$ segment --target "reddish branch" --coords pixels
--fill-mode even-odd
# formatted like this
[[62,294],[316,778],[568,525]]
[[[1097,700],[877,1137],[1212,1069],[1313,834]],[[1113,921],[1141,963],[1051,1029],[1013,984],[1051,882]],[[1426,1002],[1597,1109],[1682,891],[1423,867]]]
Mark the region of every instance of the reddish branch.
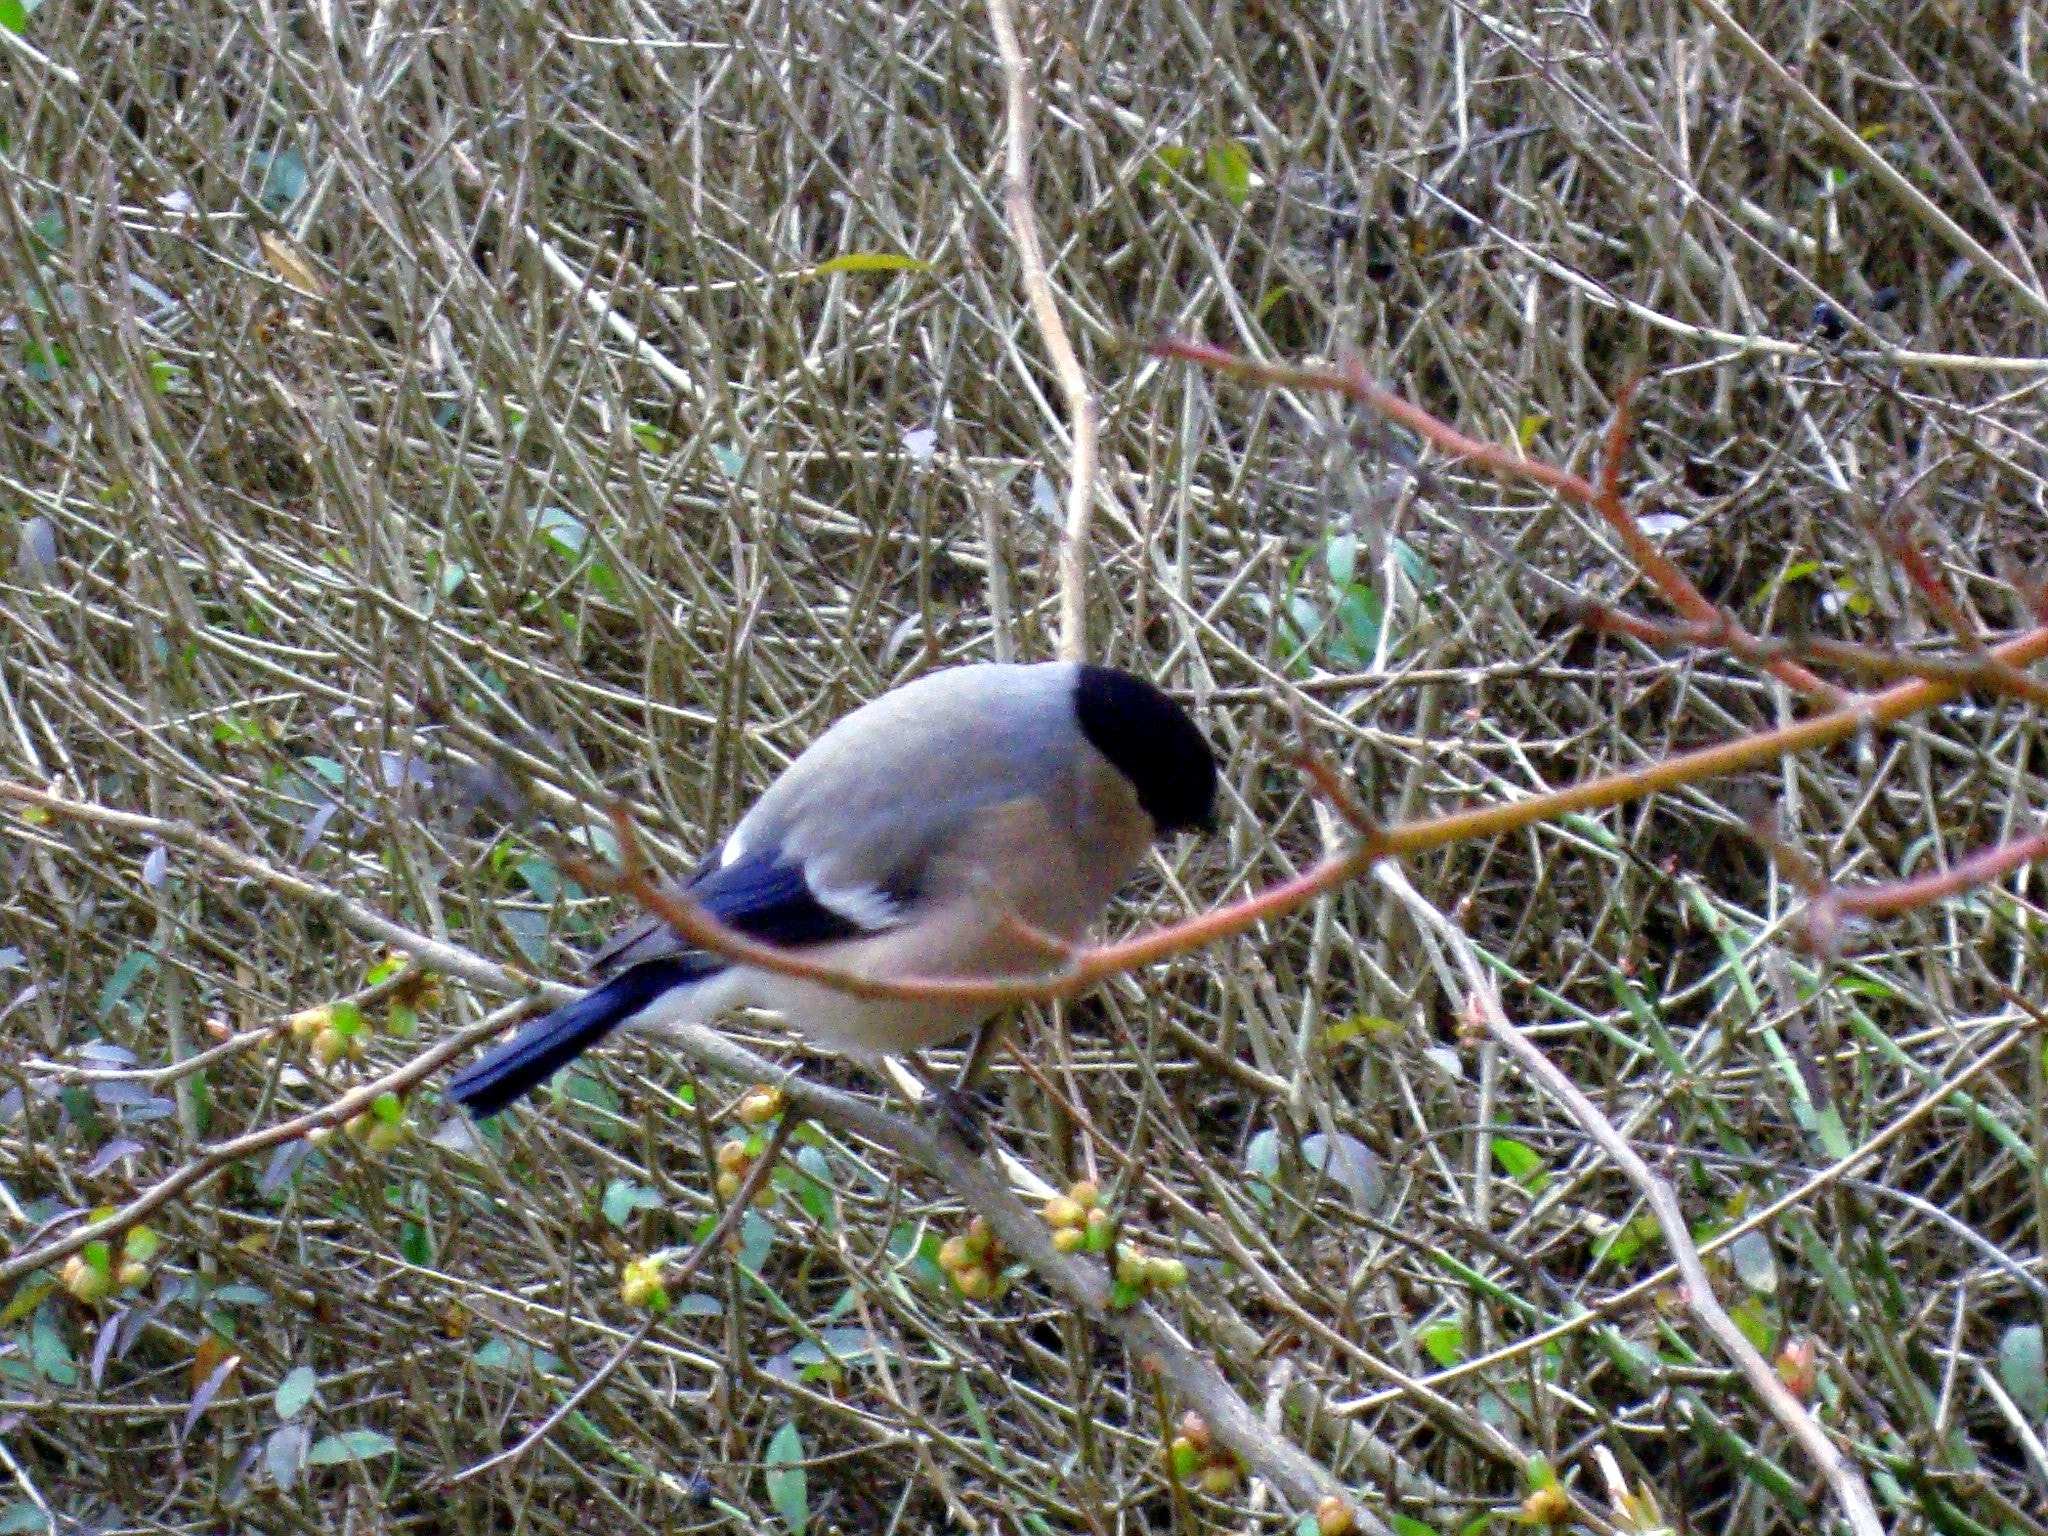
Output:
[[2003,694],[2048,709],[2048,685],[1979,649],[1963,659],[1953,656],[1919,656],[1810,635],[1795,640],[1732,635],[1726,623],[1673,624],[1654,621],[1589,599],[1578,604],[1573,616],[1582,627],[1596,632],[1627,635],[1649,644],[1725,650],[1757,666],[1790,654],[1884,678],[1916,678],[1938,680],[1963,688]]
[[[1301,765],[1359,835],[1353,845],[1280,884],[1147,933],[1090,948],[1045,943],[1049,965],[1037,974],[970,978],[930,977],[882,982],[756,942],[720,923],[680,891],[659,886],[648,873],[627,814],[614,809],[623,867],[615,873],[575,860],[571,872],[585,884],[631,897],[694,944],[736,961],[868,997],[1001,1004],[1075,996],[1112,976],[1189,953],[1296,911],[1363,874],[1379,859],[1409,857],[1457,842],[1499,836],[1563,816],[1626,803],[1833,744],[1935,708],[1980,685],[2036,703],[2048,703],[2048,689],[2020,669],[2048,654],[2048,623],[1963,659],[1911,660],[1825,640],[1800,641],[1809,655],[1877,672],[1909,675],[1875,695],[1851,693],[1823,680],[1791,657],[1789,643],[1752,636],[1723,609],[1707,600],[1649,540],[1622,498],[1619,473],[1631,424],[1626,393],[1606,433],[1599,483],[1467,436],[1373,382],[1356,361],[1339,370],[1259,363],[1201,343],[1161,342],[1156,351],[1258,382],[1342,393],[1404,425],[1445,452],[1503,478],[1537,483],[1602,516],[1643,571],[1690,622],[1681,626],[1659,625],[1589,602],[1580,610],[1583,623],[1651,640],[1723,647],[1829,707],[1806,719],[1517,801],[1474,807],[1379,828],[1370,820],[1338,775],[1310,755]],[[1831,895],[1836,911],[1899,912],[1993,877],[2040,855],[2029,839],[1988,851],[1947,874],[1860,896]],[[1925,591],[1940,580],[1927,568],[1913,578]]]
[[[1248,380],[1278,386],[1341,393],[1395,421],[1453,457],[1505,479],[1539,484],[1602,518],[1621,541],[1630,558],[1684,617],[1703,625],[1725,625],[1732,636],[1750,639],[1733,618],[1705,597],[1645,533],[1619,493],[1620,465],[1629,435],[1628,391],[1624,392],[1608,429],[1599,486],[1572,472],[1468,436],[1376,383],[1356,359],[1337,369],[1262,363],[1204,343],[1170,338],[1156,344],[1153,351]],[[1820,703],[1838,705],[1847,701],[1844,691],[1782,655],[1767,665],[1768,671],[1798,693]]]

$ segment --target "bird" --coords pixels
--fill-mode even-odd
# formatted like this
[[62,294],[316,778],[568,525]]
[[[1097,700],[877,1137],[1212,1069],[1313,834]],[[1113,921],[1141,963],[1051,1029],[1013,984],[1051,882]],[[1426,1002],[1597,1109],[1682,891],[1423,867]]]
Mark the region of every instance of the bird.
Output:
[[[736,932],[868,979],[1009,977],[1047,971],[1063,961],[1037,934],[1078,943],[1157,840],[1215,826],[1217,767],[1207,740],[1186,712],[1150,682],[1123,670],[1077,662],[968,664],[929,671],[840,718],[792,762],[693,873],[673,888]],[[445,1095],[475,1120],[493,1116],[617,1030],[704,1022],[743,1006],[779,1014],[814,1043],[867,1062],[953,1040],[993,1016],[994,1005],[956,1000],[862,997],[694,948],[657,917],[646,917],[596,953],[586,967],[599,983],[452,1077]]]

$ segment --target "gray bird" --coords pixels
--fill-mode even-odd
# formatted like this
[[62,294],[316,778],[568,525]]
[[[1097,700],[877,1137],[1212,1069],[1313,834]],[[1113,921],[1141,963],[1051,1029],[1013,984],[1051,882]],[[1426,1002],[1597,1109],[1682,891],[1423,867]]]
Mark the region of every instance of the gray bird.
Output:
[[[1206,741],[1187,715],[1149,682],[1110,668],[1071,663],[968,665],[927,674],[841,718],[800,755],[679,890],[733,930],[869,979],[992,977],[1039,972],[1058,962],[1019,930],[1017,921],[1070,942],[1080,940],[1158,837],[1212,824],[1217,769]],[[864,1058],[913,1050],[957,1037],[996,1011],[985,1004],[866,998],[723,959],[693,947],[657,919],[643,920],[591,959],[602,984],[527,1028],[452,1079],[447,1095],[475,1118],[493,1115],[617,1029],[705,1021],[737,1007],[778,1012],[818,1044]]]

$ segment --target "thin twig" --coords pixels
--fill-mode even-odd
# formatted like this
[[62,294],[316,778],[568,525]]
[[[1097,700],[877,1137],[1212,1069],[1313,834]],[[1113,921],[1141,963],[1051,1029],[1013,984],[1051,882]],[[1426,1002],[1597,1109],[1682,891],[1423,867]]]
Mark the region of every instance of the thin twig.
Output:
[[525,1012],[529,1004],[523,997],[502,1006],[477,1023],[446,1037],[398,1068],[346,1092],[321,1108],[207,1148],[121,1207],[62,1236],[0,1260],[0,1287],[11,1283],[94,1242],[111,1239],[226,1168],[254,1154],[296,1140],[313,1131],[339,1124],[369,1110],[382,1095],[408,1090],[475,1045],[490,1038]]
[[[1606,436],[1606,457],[1600,486],[1573,472],[1469,436],[1375,382],[1356,359],[1337,369],[1263,362],[1209,344],[1167,337],[1151,348],[1158,355],[1193,362],[1216,371],[1277,387],[1340,393],[1384,415],[1459,460],[1502,478],[1539,484],[1602,518],[1621,540],[1632,561],[1682,614],[1700,624],[1725,624],[1731,633],[1747,638],[1733,618],[1699,592],[1681,570],[1652,543],[1618,493],[1618,461],[1628,422],[1625,397]],[[1771,663],[1768,670],[1796,692],[1822,703],[1838,707],[1849,701],[1843,691],[1785,657]]]
[[1098,462],[1098,407],[1061,316],[1047,268],[1031,197],[1031,100],[1029,67],[1022,49],[1010,0],[988,0],[988,11],[1004,73],[1005,172],[1004,199],[1006,221],[1020,258],[1021,276],[1034,317],[1068,409],[1072,451],[1064,528],[1059,553],[1060,618],[1056,653],[1060,660],[1080,661],[1087,655],[1086,608],[1088,538]]
[[[673,1271],[664,1271],[664,1284],[679,1287],[687,1283],[733,1231],[780,1160],[783,1151],[802,1117],[790,1112],[779,1120],[760,1157],[751,1165],[710,1232]],[[536,1426],[513,1445],[444,1479],[444,1486],[454,1486],[521,1459],[582,1405],[650,1335],[660,1320],[658,1315],[649,1315],[611,1356]]]
[[1377,879],[1403,903],[1413,918],[1433,932],[1456,956],[1468,988],[1472,1014],[1613,1161],[1650,1206],[1680,1274],[1688,1309],[1736,1365],[1763,1403],[1798,1442],[1826,1478],[1857,1536],[1885,1536],[1862,1472],[1847,1459],[1721,1306],[1693,1241],[1684,1212],[1669,1184],[1655,1173],[1586,1094],[1531,1041],[1509,1022],[1495,992],[1492,977],[1464,932],[1417,892],[1400,870],[1388,864],[1375,872]]

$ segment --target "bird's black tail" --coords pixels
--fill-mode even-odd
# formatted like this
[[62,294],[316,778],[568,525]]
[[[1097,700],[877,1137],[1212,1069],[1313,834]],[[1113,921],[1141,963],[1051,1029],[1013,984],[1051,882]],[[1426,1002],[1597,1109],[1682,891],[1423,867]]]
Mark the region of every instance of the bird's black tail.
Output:
[[449,1083],[445,1095],[475,1119],[488,1118],[539,1086],[560,1069],[669,990],[698,981],[722,968],[724,963],[712,956],[688,954],[644,962],[623,972],[522,1030],[516,1037],[458,1073]]

